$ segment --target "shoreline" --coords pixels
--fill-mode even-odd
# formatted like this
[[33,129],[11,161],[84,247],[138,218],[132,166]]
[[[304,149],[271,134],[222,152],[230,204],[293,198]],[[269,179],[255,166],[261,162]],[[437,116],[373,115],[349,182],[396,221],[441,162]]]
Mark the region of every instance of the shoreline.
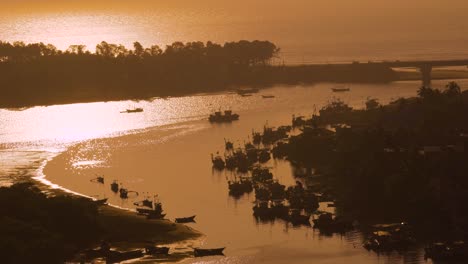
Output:
[[[272,88],[278,86],[297,86],[297,83],[274,83],[276,84],[258,85],[249,85],[231,86],[218,91],[214,91],[187,93],[176,93],[169,95],[158,95],[147,97],[120,97],[116,96],[104,97],[96,97],[88,99],[78,99],[68,98],[59,102],[52,103],[22,104],[0,104],[0,110],[21,111],[29,108],[38,107],[45,107],[57,105],[77,104],[84,103],[112,102],[129,101],[152,101],[158,99],[165,99],[185,97],[222,94],[232,92],[239,88],[246,87],[255,87],[260,89],[260,90]],[[433,81],[450,80],[461,80],[468,79],[468,71],[452,70],[434,70],[432,79]],[[396,80],[390,81],[390,83],[410,81],[421,81],[420,73],[416,71],[395,71],[398,78]],[[353,81],[349,82],[338,81],[334,82],[323,81],[322,82],[318,81],[310,84],[311,85],[318,83],[355,84],[361,84],[366,82]],[[389,83],[385,81],[373,82],[376,84]],[[299,83],[299,85],[304,85],[305,83]]]
[[[99,207],[98,221],[103,225],[105,234],[104,239],[110,243],[113,249],[120,250],[128,250],[142,248],[150,244],[166,245],[167,246],[174,245],[176,247],[184,243],[191,244],[204,236],[202,233],[189,226],[175,223],[168,219],[154,220],[149,220],[144,216],[138,215],[136,211],[131,209],[111,204],[107,204]],[[42,163],[37,169],[37,175],[30,178],[30,181],[48,196],[63,196],[77,197],[92,199],[96,198],[61,185],[50,180],[44,170],[48,165],[52,161],[75,146],[95,139],[74,143],[61,152],[42,161]],[[169,255],[168,261],[177,261],[182,258],[191,257],[187,254],[179,254],[174,256]],[[109,138],[118,137],[123,137],[134,134],[145,133],[148,128],[136,133],[132,133],[125,135],[117,135]],[[148,129],[157,129],[172,125],[166,125],[159,127],[153,127]],[[94,247],[99,247],[99,241],[96,241]],[[105,139],[108,137],[104,137],[98,139]],[[123,226],[127,227],[124,229],[120,228]]]

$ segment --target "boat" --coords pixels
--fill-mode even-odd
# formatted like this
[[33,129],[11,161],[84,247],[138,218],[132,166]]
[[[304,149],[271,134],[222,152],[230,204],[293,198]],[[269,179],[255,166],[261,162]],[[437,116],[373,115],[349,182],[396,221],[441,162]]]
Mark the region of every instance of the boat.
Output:
[[120,195],[120,198],[125,199],[129,198],[128,197],[128,190],[123,188],[122,187],[119,191]]
[[175,222],[178,223],[192,223],[196,221],[194,220],[196,216],[197,215],[192,215],[194,216],[179,218],[175,218]]
[[144,207],[153,208],[153,201],[149,200],[150,199],[147,199],[137,202],[134,203],[135,206],[140,206]]
[[431,258],[434,261],[455,261],[466,260],[468,257],[468,244],[463,241],[456,241],[451,243],[447,242],[439,242],[433,243],[427,247],[425,247],[425,259]]
[[168,255],[169,253],[170,248],[168,247],[161,247],[153,246],[149,246],[145,248],[145,254],[150,255]]
[[332,88],[332,91],[335,92],[346,92],[350,91],[350,88],[348,87],[335,87],[337,88]]
[[263,100],[264,99],[268,99],[275,98],[275,96],[273,95],[262,95]]
[[117,193],[119,190],[119,184],[114,180],[112,184],[111,185],[111,190],[115,193]]
[[217,111],[210,115],[209,117],[209,121],[212,123],[222,123],[235,121],[239,119],[239,115],[237,114],[232,113],[232,111],[230,110],[226,110],[225,109],[224,114],[220,111]]
[[123,113],[137,113],[145,111],[142,109],[144,108],[134,108],[132,109],[125,109],[127,110],[120,112]]
[[259,91],[260,90],[255,88],[251,88],[249,89],[237,89],[236,92],[237,94],[242,95],[250,94],[254,93],[258,93]]
[[97,183],[104,184],[104,182],[105,180],[103,176],[98,176],[97,178],[91,179],[91,182],[95,182]]
[[195,248],[194,251],[194,256],[196,257],[211,256],[220,255],[224,255],[223,252],[225,248],[223,246],[223,248],[205,249]]
[[140,258],[144,256],[142,250],[134,250],[132,251],[121,252],[117,251],[111,251],[107,254],[106,259],[106,263],[120,263],[120,262],[132,259]]

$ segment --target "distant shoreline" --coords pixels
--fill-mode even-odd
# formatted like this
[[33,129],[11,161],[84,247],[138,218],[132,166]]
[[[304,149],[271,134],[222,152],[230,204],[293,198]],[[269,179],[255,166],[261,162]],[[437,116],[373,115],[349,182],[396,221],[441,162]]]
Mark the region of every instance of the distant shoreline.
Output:
[[[81,103],[107,102],[116,101],[134,100],[137,101],[143,100],[144,101],[149,101],[158,98],[167,98],[174,97],[193,96],[203,94],[208,94],[225,93],[244,86],[237,87],[229,87],[216,91],[202,91],[187,93],[175,93],[167,95],[157,95],[146,97],[138,97],[124,96],[110,95],[98,96],[87,98],[75,98],[71,97],[51,102],[37,103],[14,103],[0,102],[0,109],[13,109],[11,110],[41,106],[46,106],[70,104]],[[432,80],[447,80],[468,79],[468,71],[452,70],[434,70]],[[397,78],[390,82],[409,81],[420,81],[420,73],[416,71],[412,72],[395,71]],[[263,89],[271,88],[276,85],[301,85],[301,83],[295,84],[289,84],[279,83],[264,86],[258,88]],[[349,82],[344,82],[338,81],[337,84],[342,83],[353,84],[366,83],[361,81]],[[374,83],[386,83],[382,81],[383,82],[371,82]]]

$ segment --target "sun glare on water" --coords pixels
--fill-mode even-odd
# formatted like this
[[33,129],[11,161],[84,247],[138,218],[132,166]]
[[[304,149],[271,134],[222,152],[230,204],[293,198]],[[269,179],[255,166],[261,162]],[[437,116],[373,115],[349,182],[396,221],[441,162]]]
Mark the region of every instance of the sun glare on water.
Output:
[[88,50],[94,52],[96,44],[102,41],[130,46],[135,41],[159,43],[159,30],[158,25],[153,25],[156,29],[151,34],[144,33],[146,25],[138,22],[138,18],[134,16],[99,13],[54,13],[52,14],[43,14],[25,15],[14,17],[0,19],[0,25],[3,24],[3,28],[0,32],[0,39],[6,41],[23,41],[27,43],[34,43],[38,42],[51,43],[61,50],[65,50],[71,45],[79,44],[86,45]]

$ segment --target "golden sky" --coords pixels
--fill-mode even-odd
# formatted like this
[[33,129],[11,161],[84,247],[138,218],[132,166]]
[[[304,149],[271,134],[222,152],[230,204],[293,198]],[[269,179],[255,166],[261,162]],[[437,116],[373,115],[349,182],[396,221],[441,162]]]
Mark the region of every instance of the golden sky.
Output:
[[231,9],[237,12],[250,10],[254,7],[256,12],[273,12],[273,14],[280,14],[289,11],[301,11],[301,13],[309,12],[315,14],[323,12],[328,13],[339,10],[352,12],[356,15],[375,12],[379,13],[397,10],[410,10],[416,14],[433,13],[443,10],[451,10],[458,13],[465,11],[468,7],[468,1],[464,0],[397,0],[387,1],[365,0],[291,0],[287,1],[281,0],[1,0],[2,9],[19,10],[34,12],[39,10],[44,11],[67,10],[71,11],[76,10],[104,10],[108,9],[121,10],[154,9],[164,8],[191,9],[201,9],[218,8]]

